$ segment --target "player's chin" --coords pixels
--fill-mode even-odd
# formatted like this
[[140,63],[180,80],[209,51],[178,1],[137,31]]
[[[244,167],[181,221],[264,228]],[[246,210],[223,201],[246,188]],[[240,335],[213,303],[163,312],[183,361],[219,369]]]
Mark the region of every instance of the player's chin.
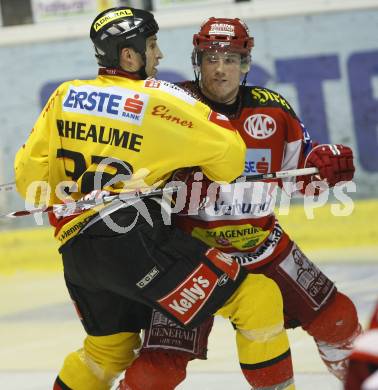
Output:
[[212,89],[218,96],[223,97],[230,95],[232,91],[231,92],[231,88],[229,88],[224,85],[214,85]]
[[221,91],[223,92],[218,92],[217,95],[220,103],[224,103],[229,102],[232,98],[233,94],[227,91],[228,92]]

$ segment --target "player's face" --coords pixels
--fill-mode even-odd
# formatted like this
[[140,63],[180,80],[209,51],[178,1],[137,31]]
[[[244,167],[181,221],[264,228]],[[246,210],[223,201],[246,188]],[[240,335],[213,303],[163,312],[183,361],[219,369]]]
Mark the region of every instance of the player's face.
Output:
[[157,67],[159,64],[159,60],[163,58],[163,55],[157,43],[157,39],[156,35],[154,35],[146,39],[146,64],[145,68],[147,76],[151,77],[155,77],[157,73]]
[[239,88],[240,80],[242,74],[241,69],[241,57],[239,53],[225,52],[205,51],[202,56],[201,69],[201,87],[203,94],[213,101],[220,103],[230,104],[234,102],[237,96]]

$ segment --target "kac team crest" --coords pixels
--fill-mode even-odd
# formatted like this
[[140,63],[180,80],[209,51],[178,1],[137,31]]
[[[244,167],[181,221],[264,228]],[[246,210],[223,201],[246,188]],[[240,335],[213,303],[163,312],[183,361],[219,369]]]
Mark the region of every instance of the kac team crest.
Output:
[[277,126],[275,120],[271,117],[267,115],[263,114],[256,114],[251,116],[250,116],[245,120],[244,124],[244,128],[247,133],[253,138],[258,139],[264,139],[268,138],[274,134],[277,130]]

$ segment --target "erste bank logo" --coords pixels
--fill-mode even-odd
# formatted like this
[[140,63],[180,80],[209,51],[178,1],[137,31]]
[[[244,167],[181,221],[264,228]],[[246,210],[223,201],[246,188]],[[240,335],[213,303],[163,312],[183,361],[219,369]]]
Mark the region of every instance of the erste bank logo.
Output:
[[265,174],[271,171],[271,149],[259,149],[247,149],[246,154],[245,167],[244,172],[244,176],[251,176],[255,174]]
[[126,112],[127,113],[141,114],[142,111],[144,106],[144,101],[140,100],[140,96],[139,94],[135,94],[132,98],[127,98],[124,105],[124,111],[123,116],[127,116]]
[[141,125],[143,119],[149,96],[138,92],[122,88],[114,87],[105,87],[103,88],[90,85],[75,86],[71,85],[68,90],[63,100],[62,110],[66,112],[72,112],[109,118],[123,121],[137,125]]

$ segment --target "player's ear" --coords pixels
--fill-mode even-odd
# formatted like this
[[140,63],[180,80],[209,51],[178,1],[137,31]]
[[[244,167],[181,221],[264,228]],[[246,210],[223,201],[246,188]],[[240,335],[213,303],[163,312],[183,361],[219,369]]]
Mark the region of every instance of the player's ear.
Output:
[[140,58],[140,54],[136,52],[133,48],[129,47],[128,47],[121,49],[120,56],[120,63],[122,68],[127,71],[134,71],[135,68],[139,68],[141,59]]
[[249,56],[243,56],[241,60],[241,64],[240,69],[243,74],[244,74],[248,73],[251,67],[251,57]]
[[121,49],[120,56],[120,58],[126,61],[129,61],[133,59],[134,57],[135,52],[132,48],[128,47]]

